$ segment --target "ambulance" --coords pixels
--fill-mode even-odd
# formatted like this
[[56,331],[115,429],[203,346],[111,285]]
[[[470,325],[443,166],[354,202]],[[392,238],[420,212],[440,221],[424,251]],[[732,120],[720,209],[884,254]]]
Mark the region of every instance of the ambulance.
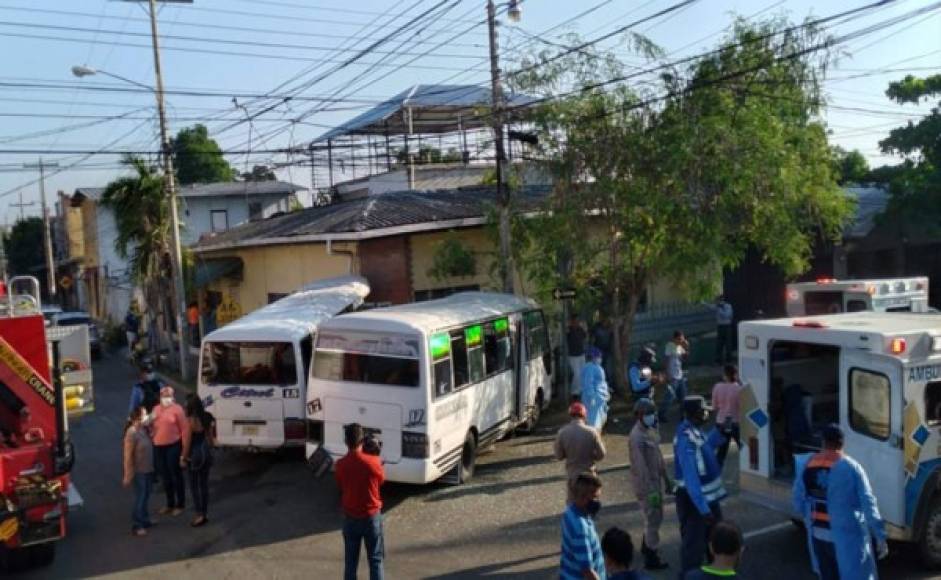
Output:
[[866,311],[889,312],[928,312],[928,277],[913,277],[909,278],[855,280],[839,280],[831,278],[821,278],[813,282],[792,283],[787,285],[786,296],[786,310],[789,317]]
[[860,463],[868,475],[890,539],[917,543],[928,567],[941,569],[941,314],[862,312],[823,316],[743,322],[739,328],[740,373],[743,385],[740,414],[743,447],[740,456],[740,483],[744,497],[799,518],[790,507],[795,454],[815,452],[821,448],[821,431],[826,424],[838,423],[845,432],[845,452]]

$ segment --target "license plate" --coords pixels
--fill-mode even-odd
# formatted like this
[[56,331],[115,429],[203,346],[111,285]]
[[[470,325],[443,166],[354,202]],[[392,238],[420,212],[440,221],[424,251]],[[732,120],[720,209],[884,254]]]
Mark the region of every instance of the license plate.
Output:
[[259,427],[254,425],[248,426],[242,426],[242,436],[257,436],[259,432]]

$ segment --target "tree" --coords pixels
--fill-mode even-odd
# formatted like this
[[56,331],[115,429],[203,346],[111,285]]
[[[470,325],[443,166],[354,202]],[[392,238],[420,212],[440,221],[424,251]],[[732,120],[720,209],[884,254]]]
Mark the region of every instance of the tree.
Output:
[[251,171],[242,173],[239,175],[243,181],[253,182],[270,181],[276,181],[277,177],[273,170],[269,167],[264,165],[254,165]]
[[668,279],[690,298],[705,298],[715,291],[723,269],[737,266],[751,247],[790,276],[806,270],[816,238],[837,238],[850,209],[835,180],[824,125],[818,120],[819,82],[829,55],[804,50],[821,43],[820,33],[780,34],[786,23],[778,19],[754,26],[739,20],[720,50],[682,70],[672,70],[657,81],[637,88],[609,80],[624,77],[624,68],[615,56],[584,49],[557,57],[543,53],[530,61],[545,64],[516,77],[520,89],[550,97],[529,119],[538,128],[541,154],[556,176],[556,186],[543,216],[531,221],[532,256],[528,261],[532,278],[545,286],[573,285],[606,307],[614,328],[616,366],[623,369],[638,304],[653,281]]
[[444,281],[452,278],[471,277],[477,274],[477,262],[473,251],[467,248],[456,237],[452,236],[437,244],[434,252],[432,266],[427,270],[428,275],[438,281]]
[[4,237],[3,242],[7,260],[9,275],[30,275],[34,267],[43,267],[44,261],[43,220],[38,217],[30,217],[16,222],[11,229]]
[[833,147],[834,165],[833,170],[840,184],[861,183],[868,181],[870,172],[867,160],[858,150],[846,151],[838,146]]
[[[139,283],[144,293],[148,311],[152,317],[163,315],[169,322],[173,317],[167,314],[173,311],[170,299],[173,294],[171,260],[170,256],[171,240],[170,207],[165,188],[165,180],[159,169],[139,157],[127,156],[121,162],[135,173],[115,180],[106,186],[101,203],[113,211],[116,228],[114,247],[119,256],[128,260],[132,277]],[[165,335],[164,340],[168,343],[170,338]]]
[[235,180],[236,173],[223,156],[220,148],[216,141],[210,138],[205,126],[198,124],[190,128],[183,128],[171,141],[171,148],[177,179],[181,185],[200,183],[226,182]]
[[[918,228],[935,235],[941,233],[938,223],[941,218],[941,118],[941,101],[926,116],[916,122],[909,121],[906,125],[891,130],[888,136],[879,143],[883,153],[895,154],[903,157],[903,163],[895,166],[885,166],[872,171],[879,179],[889,186],[891,194],[890,201],[883,219],[895,219],[907,228]],[[922,78],[909,75],[900,81],[890,83],[886,95],[900,104],[916,104],[932,98],[941,97],[941,74]]]

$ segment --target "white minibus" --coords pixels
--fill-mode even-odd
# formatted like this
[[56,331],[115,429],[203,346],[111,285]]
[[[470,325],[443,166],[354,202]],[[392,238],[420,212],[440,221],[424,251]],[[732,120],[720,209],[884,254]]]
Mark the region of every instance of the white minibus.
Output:
[[380,442],[387,480],[412,483],[426,483],[441,479],[458,484],[472,477],[477,453],[519,426],[533,427],[551,397],[551,353],[545,316],[533,300],[506,294],[467,291],[443,299],[346,314],[322,323],[317,337],[307,402],[309,456],[322,445],[335,459],[346,453],[342,426],[355,421]]
[[914,277],[914,278],[842,280],[823,278],[813,281],[787,284],[787,313],[789,317],[866,311],[887,312],[928,312],[928,277]]
[[218,443],[223,446],[259,450],[303,445],[306,439],[304,408],[314,338],[318,327],[323,321],[362,304],[370,289],[365,279],[355,276],[346,276],[315,282],[288,296],[280,299],[206,335],[203,339],[199,365],[198,394],[216,419]]

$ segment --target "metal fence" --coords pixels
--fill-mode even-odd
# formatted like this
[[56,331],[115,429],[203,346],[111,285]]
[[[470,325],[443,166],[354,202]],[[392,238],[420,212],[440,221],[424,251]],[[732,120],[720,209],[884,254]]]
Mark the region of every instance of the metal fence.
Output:
[[711,307],[700,304],[676,303],[656,306],[637,313],[635,317],[631,340],[632,350],[643,344],[652,343],[661,344],[671,339],[675,330],[681,330],[689,337],[701,336],[715,331],[715,312]]

